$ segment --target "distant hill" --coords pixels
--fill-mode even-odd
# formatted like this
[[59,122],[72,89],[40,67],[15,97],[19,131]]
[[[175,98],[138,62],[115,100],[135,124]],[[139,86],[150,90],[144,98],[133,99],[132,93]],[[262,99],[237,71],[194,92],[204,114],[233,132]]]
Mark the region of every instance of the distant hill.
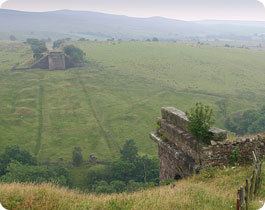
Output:
[[7,38],[11,33],[16,34],[19,38],[24,39],[32,36],[57,38],[66,37],[73,37],[78,38],[82,37],[104,39],[108,38],[125,39],[145,39],[155,37],[162,39],[184,39],[198,37],[215,37],[220,38],[230,36],[242,37],[251,36],[254,34],[261,34],[265,33],[265,22],[239,21],[183,21],[159,17],[143,18],[138,18],[116,15],[93,12],[77,11],[63,10],[47,12],[26,12],[11,10],[0,9],[0,37]]

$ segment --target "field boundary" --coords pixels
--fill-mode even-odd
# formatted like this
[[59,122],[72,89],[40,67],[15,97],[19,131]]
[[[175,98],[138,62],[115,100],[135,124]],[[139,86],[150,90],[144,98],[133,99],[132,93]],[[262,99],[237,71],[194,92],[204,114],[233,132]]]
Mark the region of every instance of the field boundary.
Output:
[[259,192],[261,188],[262,177],[261,175],[262,167],[262,163],[257,157],[254,151],[253,150],[254,167],[251,177],[246,179],[246,181],[245,186],[241,186],[237,193],[237,201],[236,210],[249,210],[249,206],[251,201],[255,199]]

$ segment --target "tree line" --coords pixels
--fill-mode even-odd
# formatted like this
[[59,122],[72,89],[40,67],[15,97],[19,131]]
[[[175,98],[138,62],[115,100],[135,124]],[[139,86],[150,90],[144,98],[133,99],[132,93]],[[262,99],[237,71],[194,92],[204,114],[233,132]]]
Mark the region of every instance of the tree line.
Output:
[[[126,191],[130,192],[152,186],[156,186],[159,185],[159,167],[158,160],[147,156],[140,156],[138,153],[138,149],[133,140],[126,141],[121,150],[118,158],[105,164],[93,165],[88,171],[85,178],[85,186],[81,189],[88,192],[101,193],[118,193]],[[0,156],[0,181],[8,183],[16,182],[23,183],[46,183],[48,182],[72,188],[75,188],[70,172],[71,167],[81,167],[85,164],[81,148],[77,147],[73,148],[71,166],[61,162],[52,165],[41,163],[31,154],[27,151],[16,146],[8,146]]]

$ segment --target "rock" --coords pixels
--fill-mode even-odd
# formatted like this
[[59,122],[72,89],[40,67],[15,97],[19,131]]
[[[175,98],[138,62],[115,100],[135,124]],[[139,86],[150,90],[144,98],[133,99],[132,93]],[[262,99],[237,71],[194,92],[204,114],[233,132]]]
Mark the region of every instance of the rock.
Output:
[[217,144],[217,142],[212,140],[211,143],[212,146],[216,146]]
[[214,128],[212,128],[208,131],[211,133],[212,137],[213,140],[216,141],[223,141],[227,139],[228,135],[227,131],[223,130],[222,129],[213,127]]

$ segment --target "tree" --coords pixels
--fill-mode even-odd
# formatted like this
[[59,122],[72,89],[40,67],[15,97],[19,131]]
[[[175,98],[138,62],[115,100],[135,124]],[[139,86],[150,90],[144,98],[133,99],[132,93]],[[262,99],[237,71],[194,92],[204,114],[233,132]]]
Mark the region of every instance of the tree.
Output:
[[17,39],[14,35],[10,35],[9,37],[10,41],[16,41]]
[[27,39],[27,43],[31,46],[31,51],[32,49],[34,59],[37,60],[41,58],[45,52],[49,51],[48,50],[46,46],[46,43],[43,41],[36,39]]
[[75,147],[73,151],[72,157],[73,165],[77,167],[81,165],[83,162],[83,158],[82,151],[80,147]]
[[78,48],[73,45],[69,45],[65,47],[64,46],[63,52],[64,50],[64,53],[72,59],[75,63],[84,64],[85,62],[85,55],[86,55],[82,50]]
[[242,135],[250,133],[251,134],[265,131],[265,107],[261,107],[263,108],[257,110],[251,109],[253,110],[247,110],[243,112],[237,112],[231,115],[230,117],[226,118],[225,124],[226,128],[233,132],[237,134]]
[[6,174],[0,178],[1,181],[10,183],[13,182],[34,183],[39,183],[50,182],[61,185],[69,185],[70,176],[67,170],[61,167],[51,168],[50,168],[46,166],[26,165],[20,163],[16,161],[13,161],[8,165]]
[[159,40],[157,37],[153,37],[152,40],[154,42],[158,42]]
[[25,150],[21,149],[16,145],[14,146],[10,146],[5,149],[4,153],[0,155],[0,176],[5,174],[7,169],[7,166],[13,161],[26,165],[36,165],[37,163],[37,162],[36,158],[31,155],[30,153]]
[[122,181],[116,180],[115,180],[111,182],[110,185],[113,190],[114,188],[115,193],[120,193],[125,191],[126,189],[126,183]]
[[125,160],[126,161],[131,161],[131,162],[135,161],[138,156],[138,149],[134,141],[135,140],[129,139],[131,140],[127,140],[123,146],[123,147],[120,152],[121,154],[121,159]]
[[193,134],[193,136],[197,138],[200,143],[206,144],[210,144],[211,136],[209,130],[212,126],[214,124],[213,115],[213,110],[208,106],[201,103],[196,103],[196,106],[190,110],[187,114],[189,121],[188,127],[189,131]]
[[65,40],[64,39],[60,39],[53,42],[53,49],[57,49],[61,47],[65,42]]

